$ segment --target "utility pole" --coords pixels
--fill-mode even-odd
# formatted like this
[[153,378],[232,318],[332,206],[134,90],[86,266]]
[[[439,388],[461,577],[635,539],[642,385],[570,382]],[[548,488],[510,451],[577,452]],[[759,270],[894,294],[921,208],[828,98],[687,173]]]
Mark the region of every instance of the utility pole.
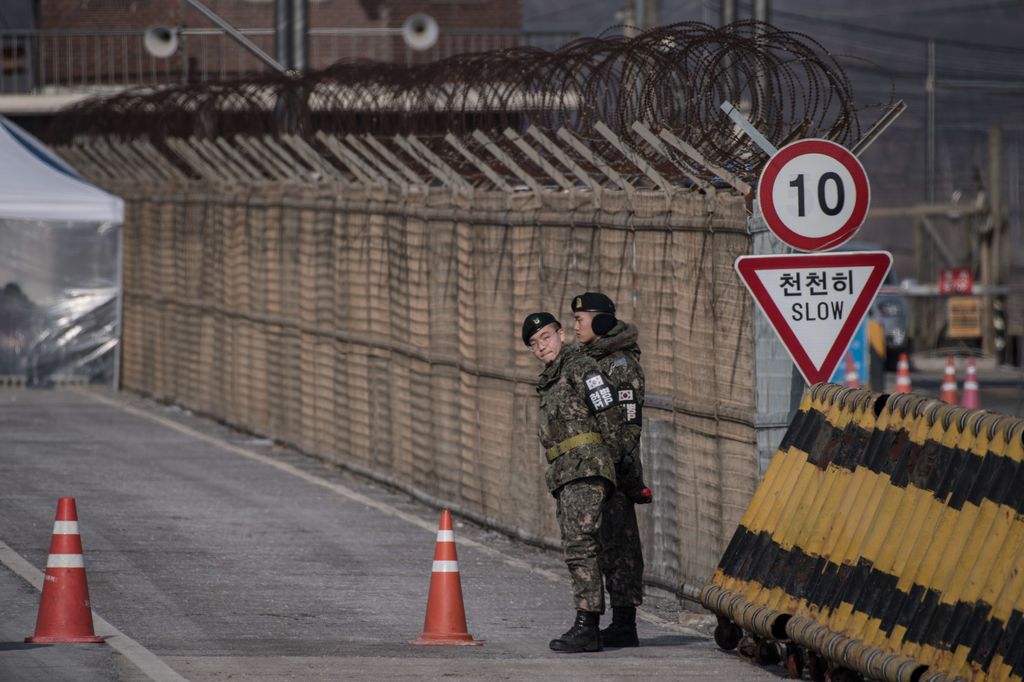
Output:
[[925,85],[927,100],[927,113],[925,158],[926,188],[926,199],[928,203],[934,203],[936,198],[936,163],[935,154],[936,102],[936,58],[935,43],[934,39],[929,39],[927,45],[927,73]]
[[275,0],[275,52],[277,60],[288,69],[301,73],[308,70],[308,45],[309,21],[308,0]]
[[753,20],[765,23],[770,23],[770,4],[769,0],[754,0],[753,11]]
[[275,20],[275,56],[277,61],[287,68],[291,68],[291,57],[292,53],[291,42],[291,33],[289,29],[290,23],[290,4],[289,0],[274,0]]
[[654,27],[659,24],[658,13],[659,15],[658,0],[635,0],[635,14],[637,27],[642,30],[646,30]]
[[1001,239],[1002,231],[1001,166],[1001,153],[1002,137],[1000,128],[994,127],[989,129],[989,165],[986,192],[988,200],[988,218],[982,228],[979,243],[979,278],[985,289],[982,299],[981,321],[982,333],[982,352],[987,356],[992,356],[996,353],[992,287],[997,284],[1000,276],[1000,262],[1003,257]]
[[309,33],[309,7],[308,0],[291,0],[292,9],[291,16],[292,22],[291,26],[292,68],[299,73],[304,73],[308,71],[309,63],[308,37]]
[[659,25],[658,12],[658,0],[635,0],[624,5],[617,14],[617,19],[621,20],[624,27],[623,35],[628,38],[636,37],[639,33]]
[[[769,0],[755,0],[753,6],[753,19],[758,22],[756,30],[758,35],[758,43],[762,42],[762,40],[765,28],[769,21]],[[761,106],[770,106],[768,102],[769,96],[767,75],[763,68],[758,68],[757,77],[757,96],[761,101]]]
[[721,23],[723,26],[733,23],[737,20],[737,13],[736,0],[723,0],[721,11]]
[[640,33],[639,23],[636,16],[635,6],[627,5],[619,11],[618,16],[623,25],[623,35],[627,38],[634,38]]

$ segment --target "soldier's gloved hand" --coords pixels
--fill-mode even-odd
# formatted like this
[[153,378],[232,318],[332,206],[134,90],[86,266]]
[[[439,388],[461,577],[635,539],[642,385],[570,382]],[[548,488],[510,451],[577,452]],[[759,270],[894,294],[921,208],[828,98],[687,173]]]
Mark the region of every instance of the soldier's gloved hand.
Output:
[[619,486],[623,493],[633,502],[638,505],[649,504],[653,502],[653,491],[646,485],[641,482],[636,485],[628,486]]
[[643,482],[641,465],[630,455],[625,455],[615,468],[620,488],[627,497],[636,504],[650,504],[653,500],[653,491]]

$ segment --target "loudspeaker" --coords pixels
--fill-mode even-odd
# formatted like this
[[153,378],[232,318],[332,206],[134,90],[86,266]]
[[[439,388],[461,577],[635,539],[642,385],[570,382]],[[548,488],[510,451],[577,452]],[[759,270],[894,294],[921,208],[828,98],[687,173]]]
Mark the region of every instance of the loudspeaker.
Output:
[[402,25],[402,37],[407,46],[414,50],[428,50],[436,44],[439,36],[439,27],[437,21],[428,14],[418,13],[408,17]]
[[179,45],[178,32],[176,28],[160,25],[155,25],[146,29],[144,36],[144,47],[153,57],[164,58],[171,57],[177,50]]

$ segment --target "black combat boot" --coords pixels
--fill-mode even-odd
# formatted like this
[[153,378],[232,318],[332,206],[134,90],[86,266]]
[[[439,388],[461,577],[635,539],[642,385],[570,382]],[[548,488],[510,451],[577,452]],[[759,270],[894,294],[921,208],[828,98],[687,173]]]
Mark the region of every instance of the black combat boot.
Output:
[[606,628],[600,631],[601,642],[604,646],[615,647],[639,647],[639,642],[636,627],[636,607],[612,607],[613,615],[611,624]]
[[551,641],[549,646],[552,651],[567,653],[592,652],[601,651],[601,642],[598,630],[600,614],[591,612],[577,611],[576,618],[572,627],[559,637]]

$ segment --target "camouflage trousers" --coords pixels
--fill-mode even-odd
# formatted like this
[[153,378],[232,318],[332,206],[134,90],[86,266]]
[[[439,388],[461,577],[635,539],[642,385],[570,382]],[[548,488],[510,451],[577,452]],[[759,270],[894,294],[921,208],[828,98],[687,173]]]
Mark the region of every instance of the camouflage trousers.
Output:
[[622,490],[616,488],[604,503],[600,533],[601,550],[599,564],[606,583],[612,607],[634,607],[642,604],[644,562],[634,503]]
[[601,553],[600,536],[603,507],[611,483],[600,477],[589,477],[570,481],[558,490],[556,498],[556,512],[562,538],[563,553],[569,570],[577,611],[604,613],[604,590],[599,558]]

